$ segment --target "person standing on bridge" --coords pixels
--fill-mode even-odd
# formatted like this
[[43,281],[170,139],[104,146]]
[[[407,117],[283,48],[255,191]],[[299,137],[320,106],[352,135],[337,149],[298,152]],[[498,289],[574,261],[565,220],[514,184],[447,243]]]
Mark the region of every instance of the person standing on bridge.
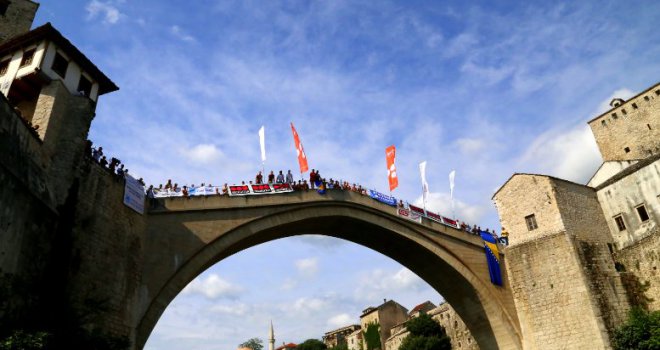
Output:
[[292,185],[294,183],[294,179],[290,169],[288,172],[286,176],[286,183],[289,183],[287,184]]
[[280,184],[284,183],[284,176],[282,171],[280,169],[278,176],[277,174],[276,183]]
[[256,176],[255,181],[256,184],[262,184],[263,182],[263,176],[260,170]]
[[311,189],[314,189],[314,187],[316,180],[316,174],[314,169],[312,169],[310,173],[309,180],[309,182]]
[[270,174],[268,176],[268,183],[270,184],[274,183],[275,177],[274,173],[272,172],[274,171],[270,171]]

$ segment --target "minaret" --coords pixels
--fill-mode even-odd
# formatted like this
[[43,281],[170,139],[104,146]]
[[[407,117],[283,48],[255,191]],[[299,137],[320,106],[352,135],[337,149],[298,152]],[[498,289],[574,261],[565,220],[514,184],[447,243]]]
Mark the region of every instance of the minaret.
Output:
[[273,325],[271,320],[270,328],[269,333],[269,350],[274,350],[275,342]]

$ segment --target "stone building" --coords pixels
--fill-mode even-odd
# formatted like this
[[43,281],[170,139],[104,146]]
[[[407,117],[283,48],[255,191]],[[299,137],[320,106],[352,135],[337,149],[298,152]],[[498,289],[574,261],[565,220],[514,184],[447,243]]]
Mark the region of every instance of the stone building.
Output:
[[612,332],[625,320],[630,304],[640,303],[654,310],[659,309],[660,283],[656,270],[658,263],[660,202],[660,85],[655,85],[627,101],[615,98],[610,104],[612,108],[589,122],[604,162],[586,185],[579,184],[549,176],[533,174],[514,174],[493,196],[502,224],[509,232],[509,245],[506,250],[508,274],[523,332],[523,347],[528,348],[609,348]]
[[[384,303],[377,307],[370,307],[364,310],[360,318],[361,328],[363,332],[366,332],[370,324],[379,324],[380,342],[381,346],[384,347],[388,338],[389,338],[391,329],[396,325],[406,321],[408,317],[408,310],[403,306],[392,300],[384,300]],[[366,340],[363,339],[363,349],[366,349]]]
[[323,341],[328,348],[335,347],[341,345],[347,345],[347,337],[357,331],[360,331],[361,329],[360,325],[351,325],[343,327],[325,333],[323,337]]
[[350,334],[346,336],[346,342],[349,350],[362,350],[362,330],[360,329],[361,330],[357,330]]
[[[428,302],[419,305],[411,311],[409,319],[419,316],[422,313],[427,313],[436,321],[445,328],[447,335],[451,338],[452,349],[465,349],[474,350],[479,349],[478,345],[471,335],[465,324],[461,319],[456,312],[448,303],[444,302],[437,306],[429,309],[428,306],[433,304]],[[407,321],[393,327],[391,331],[391,335],[386,342],[385,350],[398,350],[404,340],[409,334],[406,328]],[[415,311],[419,306],[420,310]]]

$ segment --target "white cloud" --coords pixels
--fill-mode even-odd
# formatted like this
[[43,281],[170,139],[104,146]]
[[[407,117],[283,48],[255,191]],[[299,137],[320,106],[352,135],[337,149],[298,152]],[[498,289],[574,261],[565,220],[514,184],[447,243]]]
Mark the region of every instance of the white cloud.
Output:
[[210,311],[215,313],[231,315],[238,316],[244,316],[250,312],[250,308],[248,305],[241,303],[233,303],[230,305],[226,305],[218,304],[211,307]]
[[599,104],[598,108],[594,114],[595,115],[599,115],[612,108],[609,104],[614,98],[620,98],[626,100],[635,95],[633,91],[627,88],[620,88],[612,93],[608,98],[604,100]]
[[196,163],[205,164],[215,160],[222,156],[222,152],[213,144],[199,144],[191,148],[183,151],[184,155],[190,160]]
[[356,319],[357,317],[356,315],[352,316],[346,313],[342,313],[334,316],[329,319],[327,323],[329,328],[335,329],[356,323]]
[[411,271],[403,267],[396,272],[386,271],[380,269],[376,269],[364,274],[360,277],[358,285],[354,291],[354,295],[357,300],[380,300],[389,297],[395,293],[403,293],[409,291],[417,291],[425,286],[425,282]]
[[307,313],[320,311],[327,307],[329,304],[326,300],[318,298],[307,298],[303,297],[296,300],[291,307],[296,312]]
[[534,171],[583,184],[591,177],[602,161],[595,141],[589,127],[584,125],[580,125],[568,130],[554,129],[540,135],[531,145],[519,162],[523,168],[530,168]]
[[467,138],[459,138],[455,142],[459,149],[461,153],[466,154],[474,154],[479,152],[484,149],[486,145],[485,141],[481,139]]
[[102,2],[98,0],[93,0],[86,5],[87,16],[87,20],[91,20],[99,16],[103,18],[103,23],[110,24],[116,24],[122,15],[118,8],[114,6],[109,2]]
[[174,25],[170,27],[170,31],[174,36],[183,41],[188,42],[196,42],[196,39],[192,36],[188,34],[184,31],[177,25]]
[[282,284],[280,287],[281,290],[286,291],[293,290],[298,284],[296,280],[289,278],[287,278]]
[[205,279],[198,278],[194,280],[183,289],[182,293],[186,294],[193,293],[197,293],[203,295],[209,299],[215,299],[223,297],[226,298],[237,298],[244,289],[239,286],[235,285],[223,279],[216,274],[211,274]]
[[[470,205],[455,198],[454,203],[456,214],[456,218],[467,223],[474,223],[478,224],[486,211],[486,209],[477,205]],[[440,214],[444,216],[452,217],[451,197],[449,193],[439,192],[431,192],[429,195],[426,207],[429,210]],[[423,200],[420,195],[413,203],[415,206],[423,206]]]
[[308,258],[304,259],[296,260],[295,265],[297,269],[300,274],[306,277],[313,277],[317,274],[318,270],[318,258]]

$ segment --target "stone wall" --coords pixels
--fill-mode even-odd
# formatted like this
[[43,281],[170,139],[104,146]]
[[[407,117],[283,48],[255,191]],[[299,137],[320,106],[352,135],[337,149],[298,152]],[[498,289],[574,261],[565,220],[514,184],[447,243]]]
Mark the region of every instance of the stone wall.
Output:
[[652,154],[660,153],[660,83],[650,88],[620,105],[590,121],[589,124],[594,135],[604,161],[642,159]]
[[580,240],[586,242],[592,242],[611,243],[612,241],[595,190],[589,187],[562,180],[556,180],[552,179],[553,193],[561,215],[561,219],[566,232],[576,236]]
[[[650,310],[660,310],[660,229],[655,230],[645,238],[619,251],[615,252],[615,260],[627,271],[623,274],[629,274],[633,277],[633,282],[639,283],[639,292],[644,294],[636,297],[644,298],[643,303],[647,303]],[[632,293],[634,294],[636,288],[633,287]],[[630,296],[634,298],[635,294]]]
[[[509,233],[509,247],[527,242],[565,230],[554,193],[553,185],[550,178],[546,176],[527,174],[514,174],[493,197],[500,217],[501,224]],[[529,215],[534,215],[538,228],[530,231],[524,219]]]
[[49,287],[45,282],[45,272],[51,258],[51,247],[58,219],[58,213],[55,207],[53,197],[48,187],[39,152],[41,143],[37,136],[29,129],[25,121],[12,110],[3,95],[0,95],[0,184],[0,260],[0,294],[4,292],[14,294],[11,298],[0,297],[0,329],[2,321],[14,323],[28,322],[35,317],[34,311],[41,303],[39,292]]
[[[95,163],[89,162],[85,175],[81,181],[76,207],[72,246],[73,262],[70,272],[70,291],[69,296],[78,310],[89,313],[90,322],[86,327],[99,328],[115,336],[124,336],[132,340],[133,336],[131,332],[138,320],[136,315],[142,262],[142,242],[145,225],[144,217],[123,205],[124,182]],[[84,306],[90,303],[95,305],[95,309],[86,310]]]
[[440,323],[445,329],[448,335],[451,339],[452,349],[459,349],[478,350],[479,346],[473,338],[465,324],[452,307],[448,303],[444,303],[429,312],[433,319]]
[[4,16],[0,16],[0,43],[1,43],[12,37],[25,33],[30,29],[39,5],[34,2],[26,0],[12,0]]
[[584,349],[609,348],[607,332],[598,320],[600,315],[595,304],[590,286],[583,272],[578,245],[574,236],[561,232],[556,234],[507,248],[507,268],[522,330],[524,349]]

